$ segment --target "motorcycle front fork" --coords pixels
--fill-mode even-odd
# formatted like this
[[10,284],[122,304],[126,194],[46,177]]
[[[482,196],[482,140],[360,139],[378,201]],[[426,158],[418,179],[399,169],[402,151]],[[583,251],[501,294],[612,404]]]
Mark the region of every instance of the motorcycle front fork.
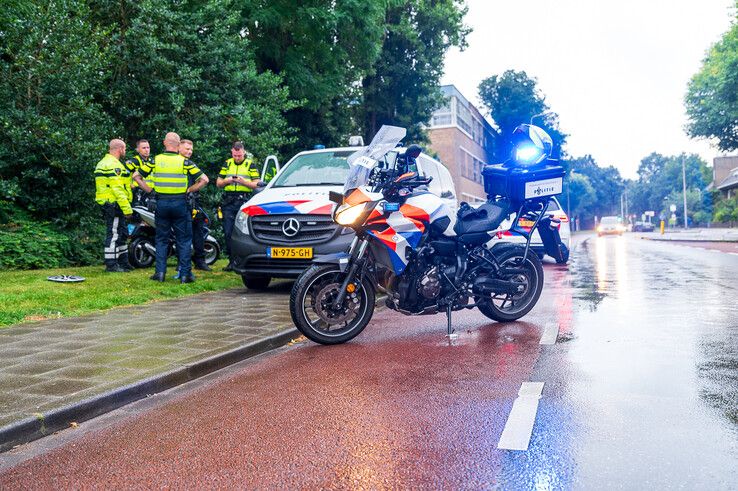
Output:
[[349,284],[353,282],[358,272],[360,272],[364,264],[364,257],[368,244],[368,239],[364,237],[360,239],[357,236],[352,243],[350,249],[349,268],[337,296],[334,301],[333,306],[337,310],[344,302]]

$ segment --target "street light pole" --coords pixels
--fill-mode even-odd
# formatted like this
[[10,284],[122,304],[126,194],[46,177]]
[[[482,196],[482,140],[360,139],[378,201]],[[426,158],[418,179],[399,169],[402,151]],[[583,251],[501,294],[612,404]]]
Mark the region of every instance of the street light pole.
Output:
[[686,181],[685,160],[683,154],[681,160],[682,166],[683,188],[683,194],[684,216],[684,228],[686,229],[688,228],[687,219],[687,204],[686,185]]

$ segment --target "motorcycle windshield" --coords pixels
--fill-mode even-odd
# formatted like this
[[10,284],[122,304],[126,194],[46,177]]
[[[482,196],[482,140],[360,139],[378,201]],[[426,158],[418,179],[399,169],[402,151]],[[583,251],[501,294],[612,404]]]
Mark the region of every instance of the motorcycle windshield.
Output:
[[404,128],[386,125],[383,125],[374,137],[368,146],[351,154],[347,159],[350,169],[348,177],[344,187],[344,193],[352,189],[366,185],[373,170],[376,166],[379,160],[388,152],[396,147],[401,140],[405,137],[407,130]]

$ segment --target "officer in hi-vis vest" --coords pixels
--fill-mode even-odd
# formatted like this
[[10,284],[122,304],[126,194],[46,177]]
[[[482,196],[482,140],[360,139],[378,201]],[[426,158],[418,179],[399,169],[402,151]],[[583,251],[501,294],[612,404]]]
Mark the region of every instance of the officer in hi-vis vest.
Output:
[[[128,159],[124,162],[124,166],[130,171],[131,175],[141,167],[145,163],[151,166],[153,162],[150,153],[151,152],[148,140],[144,139],[139,139],[136,143],[136,153],[132,158]],[[133,202],[134,205],[145,205],[148,197],[134,180],[130,186],[132,190]],[[145,180],[149,187],[154,188],[153,176],[149,176],[149,178]]]
[[127,272],[132,269],[128,262],[128,255],[127,242],[128,234],[126,221],[132,216],[130,189],[127,184],[130,180],[130,175],[121,162],[126,150],[125,142],[119,139],[114,139],[109,142],[109,151],[95,167],[96,201],[101,207],[106,223],[106,235],[104,247],[104,261],[107,272]]
[[231,150],[232,158],[228,159],[222,167],[218,176],[216,185],[224,191],[221,206],[226,252],[230,261],[223,271],[233,271],[231,254],[230,242],[237,214],[242,204],[252,196],[254,190],[258,185],[261,173],[260,165],[254,162],[253,155],[248,157],[242,142],[234,142]]
[[[166,264],[170,232],[174,231],[180,270],[180,283],[190,283],[195,280],[191,270],[192,226],[191,210],[186,199],[187,193],[197,192],[209,182],[207,176],[192,162],[179,154],[180,137],[177,133],[169,132],[164,139],[165,152],[156,156],[152,165],[145,163],[134,174],[133,178],[146,193],[153,191],[144,179],[153,173],[155,189],[155,203],[150,203],[150,208],[155,208],[156,236],[156,270],[151,280],[165,282]],[[195,181],[193,185],[188,187],[188,176],[192,176]]]

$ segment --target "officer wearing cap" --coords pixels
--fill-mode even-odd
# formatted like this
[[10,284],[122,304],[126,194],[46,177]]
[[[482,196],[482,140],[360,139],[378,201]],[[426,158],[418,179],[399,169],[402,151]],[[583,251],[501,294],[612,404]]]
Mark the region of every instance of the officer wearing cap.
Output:
[[218,176],[216,186],[224,190],[221,206],[226,252],[230,261],[223,271],[232,271],[233,269],[230,246],[230,241],[235,223],[236,216],[240,209],[241,205],[251,197],[254,189],[258,186],[261,172],[259,165],[255,163],[252,155],[247,153],[243,143],[235,142],[231,149],[232,158],[228,159],[222,167]]
[[128,255],[127,242],[128,234],[126,220],[132,217],[130,188],[126,186],[130,181],[130,176],[120,160],[125,156],[126,146],[122,140],[114,139],[109,142],[109,151],[95,167],[96,201],[101,207],[106,223],[106,235],[104,247],[104,261],[107,272],[127,272],[132,269],[128,262]]
[[[180,270],[180,283],[190,283],[195,280],[191,270],[192,226],[191,210],[186,199],[186,194],[197,192],[209,182],[208,178],[194,163],[179,154],[180,137],[177,133],[171,132],[166,134],[164,141],[165,152],[156,156],[152,165],[145,163],[134,174],[133,178],[146,193],[153,191],[144,179],[153,173],[155,191],[155,211],[156,233],[156,273],[150,278],[155,281],[165,282],[166,264],[170,233],[174,231]],[[194,185],[188,186],[188,176],[192,176],[195,181]]]

